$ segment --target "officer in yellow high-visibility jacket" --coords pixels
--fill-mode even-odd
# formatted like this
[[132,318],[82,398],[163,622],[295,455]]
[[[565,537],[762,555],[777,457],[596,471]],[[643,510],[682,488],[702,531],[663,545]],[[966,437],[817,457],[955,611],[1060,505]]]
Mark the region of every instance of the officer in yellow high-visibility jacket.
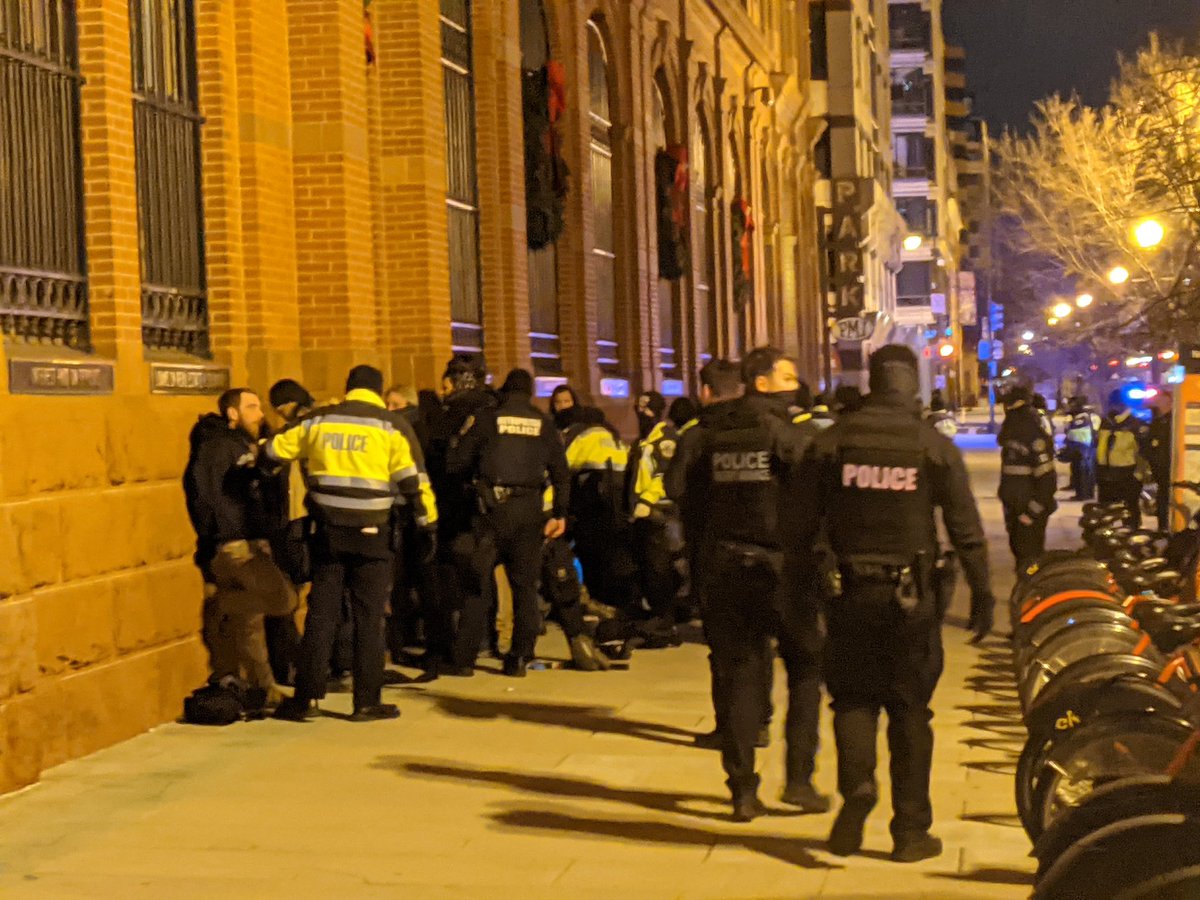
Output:
[[1140,452],[1147,430],[1146,425],[1133,415],[1120,390],[1114,390],[1109,396],[1108,415],[1101,424],[1097,439],[1097,474],[1098,498],[1100,503],[1123,503],[1128,511],[1127,519],[1134,529],[1140,527],[1141,517],[1140,505],[1141,483],[1138,477],[1139,465],[1145,465]]
[[576,421],[565,433],[567,462],[572,476],[569,512],[569,532],[584,574],[584,583],[592,597],[606,604],[621,608],[631,607],[637,599],[636,572],[627,546],[626,506],[623,494],[629,450],[610,428],[601,410],[584,406],[576,416]]
[[381,703],[384,663],[383,617],[393,578],[392,513],[396,502],[410,503],[417,524],[431,529],[438,518],[432,490],[409,442],[382,401],[383,375],[374,367],[358,366],[349,372],[344,402],[318,409],[268,442],[265,453],[277,461],[303,460],[306,465],[309,509],[317,525],[312,544],[313,581],[297,667],[295,696],[277,707],[276,717],[298,721],[311,714],[314,701],[324,697],[329,660],[339,620],[343,594],[349,592],[354,622],[353,721],[397,718],[400,712],[394,705]]
[[[673,555],[681,539],[672,540],[670,529],[677,526],[677,515],[674,504],[666,495],[663,478],[676,449],[678,430],[670,419],[662,418],[663,403],[648,403],[643,406],[639,397],[639,420],[648,428],[631,453],[631,462],[635,467],[631,494],[632,520],[630,532],[631,548],[638,564],[641,593],[650,609],[650,619],[641,626],[649,645],[677,643],[678,639],[674,619],[674,605],[681,582],[673,564]],[[654,392],[646,392],[654,397],[660,402],[663,398]],[[646,421],[651,416],[657,420],[652,422]]]

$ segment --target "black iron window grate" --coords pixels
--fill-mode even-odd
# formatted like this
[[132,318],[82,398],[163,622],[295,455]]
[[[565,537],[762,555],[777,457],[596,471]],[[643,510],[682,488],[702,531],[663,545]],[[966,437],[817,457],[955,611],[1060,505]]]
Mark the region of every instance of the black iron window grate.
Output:
[[19,343],[52,345],[81,350],[89,349],[86,267],[83,234],[83,200],[80,162],[79,85],[75,8],[73,0],[0,0],[0,334]]
[[194,11],[192,0],[129,0],[134,106],[134,129],[142,290],[142,331],[144,344],[154,350],[174,350],[200,356],[209,355],[207,294],[206,290],[200,152],[201,117],[198,109],[195,67]]

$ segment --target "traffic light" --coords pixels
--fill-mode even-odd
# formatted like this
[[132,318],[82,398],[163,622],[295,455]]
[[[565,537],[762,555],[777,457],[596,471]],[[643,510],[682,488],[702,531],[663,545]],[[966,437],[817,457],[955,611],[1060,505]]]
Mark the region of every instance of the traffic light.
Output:
[[943,360],[948,360],[954,355],[955,351],[953,343],[947,341],[940,344],[937,351],[939,357]]
[[992,334],[995,335],[1003,329],[1005,324],[1004,311],[1003,305],[993,302],[989,303],[989,323]]

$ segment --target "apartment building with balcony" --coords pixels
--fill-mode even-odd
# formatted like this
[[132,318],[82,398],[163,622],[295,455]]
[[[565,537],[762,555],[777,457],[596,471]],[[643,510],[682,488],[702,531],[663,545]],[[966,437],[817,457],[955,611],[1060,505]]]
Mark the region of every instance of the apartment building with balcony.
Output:
[[962,318],[960,307],[960,272],[964,251],[955,146],[959,124],[969,116],[965,77],[961,70],[962,50],[947,47],[942,27],[942,0],[889,0],[890,75],[892,114],[892,194],[906,229],[896,291],[892,339],[910,345],[922,361],[922,389],[926,394],[935,388],[958,400],[964,395]]
[[888,43],[888,5],[886,0],[814,0],[810,7],[810,32],[812,39],[812,110],[819,133],[814,159],[817,168],[816,203],[821,214],[820,237],[826,250],[824,278],[830,339],[827,345],[826,382],[859,383],[870,351],[888,340],[889,311],[895,308],[895,292],[904,226],[891,197],[891,128]]

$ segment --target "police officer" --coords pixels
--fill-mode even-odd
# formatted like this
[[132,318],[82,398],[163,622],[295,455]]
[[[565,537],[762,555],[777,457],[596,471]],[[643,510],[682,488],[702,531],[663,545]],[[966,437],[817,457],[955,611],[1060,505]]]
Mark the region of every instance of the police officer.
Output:
[[1160,531],[1170,531],[1171,468],[1173,435],[1172,426],[1172,399],[1169,393],[1162,392],[1154,399],[1153,416],[1145,437],[1144,455],[1148,463],[1152,479],[1156,485],[1156,514]]
[[680,585],[673,558],[679,550],[678,540],[672,540],[672,530],[676,524],[676,511],[663,486],[663,476],[675,452],[678,437],[676,425],[664,416],[666,405],[665,398],[656,391],[648,391],[639,396],[637,403],[639,439],[630,450],[627,474],[631,479],[629,504],[631,511],[630,542],[637,564],[642,595],[649,607],[650,619],[641,626],[649,639],[661,638],[657,644],[675,643],[674,605]]
[[1069,412],[1071,416],[1065,435],[1065,443],[1071,463],[1071,486],[1074,490],[1074,499],[1087,501],[1093,499],[1095,492],[1095,450],[1097,426],[1095,414],[1087,409],[1084,397],[1072,397],[1069,403]]
[[937,544],[934,508],[940,505],[946,530],[960,556],[972,591],[972,627],[979,636],[989,632],[994,604],[988,577],[986,540],[961,454],[949,440],[921,421],[917,359],[907,347],[889,344],[875,353],[870,360],[870,394],[860,411],[846,414],[811,442],[799,484],[806,486],[793,498],[800,507],[799,550],[806,552],[824,525],[839,568],[841,592],[827,604],[826,686],[833,699],[839,789],[844,801],[830,834],[829,847],[837,855],[849,855],[861,849],[865,820],[878,799],[875,779],[877,728],[880,709],[887,710],[894,814],[891,825],[894,860],[908,862],[939,855],[942,842],[928,833],[932,823],[929,787],[933,742],[929,701],[943,666],[940,631],[943,611],[931,576]]
[[431,485],[416,462],[411,445],[384,407],[382,372],[370,366],[356,366],[348,375],[344,402],[320,409],[275,437],[265,449],[270,460],[304,460],[309,486],[308,500],[318,528],[312,542],[313,582],[297,666],[295,695],[279,705],[276,716],[298,722],[310,714],[313,702],[324,696],[328,662],[339,621],[343,594],[349,592],[354,622],[353,721],[398,718],[396,705],[380,703],[384,671],[383,615],[391,587],[394,564],[390,525],[394,504],[399,498],[411,506],[418,524],[431,529],[438,520]]
[[[447,616],[462,618],[464,609],[490,608],[495,599],[494,550],[473,528],[478,509],[478,496],[469,479],[448,469],[448,459],[452,443],[472,418],[495,406],[495,398],[487,388],[485,367],[470,358],[455,355],[446,365],[442,380],[442,400],[437,404],[426,401],[424,419],[429,442],[425,452],[429,473],[438,502],[439,514],[436,561],[436,581],[439,591],[439,599]],[[449,660],[430,659],[427,670],[430,674],[468,677],[474,674],[474,664],[479,648],[474,635],[469,631],[457,633],[452,641]]]
[[794,579],[784,565],[780,489],[795,476],[803,445],[790,430],[789,405],[798,385],[795,364],[774,348],[761,348],[748,354],[741,370],[748,396],[738,397],[737,369],[727,362],[707,364],[701,378],[715,397],[702,410],[700,424],[685,435],[666,480],[667,495],[682,503],[697,545],[697,579],[706,634],[712,651],[713,695],[723,762],[732,796],[735,821],[750,821],[764,811],[757,795],[759,779],[754,769],[756,741],[768,711],[772,659],[771,638],[778,636],[789,675],[787,783],[782,800],[814,813],[829,808],[827,802],[811,786],[819,696],[818,647],[805,646],[796,623],[807,623],[809,611],[802,608],[812,598],[796,595]]
[[1140,527],[1141,519],[1140,501],[1141,483],[1138,477],[1138,466],[1141,461],[1140,450],[1145,440],[1146,426],[1135,417],[1119,389],[1111,392],[1108,403],[1108,416],[1102,421],[1097,440],[1097,470],[1098,498],[1100,503],[1124,503],[1128,512],[1127,519],[1134,528]]
[[1054,497],[1057,487],[1052,438],[1044,429],[1043,419],[1033,402],[1029,390],[1021,385],[1010,390],[1004,401],[1005,418],[997,439],[1001,449],[1001,474],[998,495],[1003,507],[1010,547],[1019,572],[1037,559],[1044,551],[1048,518],[1057,506]]
[[[522,368],[511,371],[502,387],[499,407],[483,410],[466,424],[460,436],[452,442],[448,459],[448,472],[472,479],[480,500],[481,516],[476,526],[495,548],[497,561],[503,565],[512,590],[514,623],[511,650],[502,663],[505,675],[524,678],[539,633],[538,584],[544,541],[560,538],[565,530],[570,478],[563,446],[551,418],[533,405],[534,377]],[[459,629],[459,645],[465,654],[471,647],[477,651],[485,634],[488,606],[472,602],[463,609]],[[542,516],[543,492],[548,479],[553,489],[552,512],[548,521]],[[455,660],[459,666],[474,662],[461,656]]]

